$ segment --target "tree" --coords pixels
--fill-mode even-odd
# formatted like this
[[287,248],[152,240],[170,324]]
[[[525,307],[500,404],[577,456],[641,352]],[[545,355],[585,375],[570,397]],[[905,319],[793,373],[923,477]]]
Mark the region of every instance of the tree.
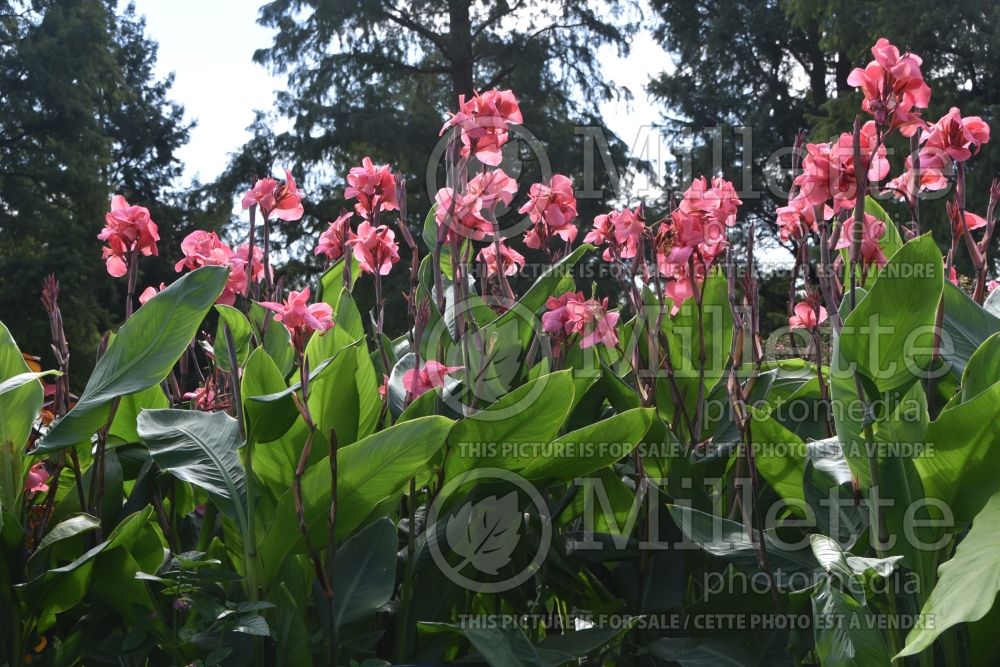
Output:
[[171,80],[155,80],[156,45],[145,36],[145,25],[130,6],[118,15],[113,0],[49,0],[30,2],[7,0],[0,3],[0,102],[5,110],[0,120],[0,271],[5,286],[0,292],[0,313],[24,349],[44,355],[49,347],[48,325],[39,301],[43,276],[54,272],[63,283],[62,306],[78,378],[85,378],[102,333],[120,320],[121,286],[104,272],[98,236],[111,195],[116,192],[149,207],[161,230],[160,258],[143,262],[143,282],[156,284],[167,278],[169,257],[177,254],[179,213],[167,190],[181,171],[174,152],[187,140],[189,126],[183,122],[183,109],[167,99]]
[[[583,140],[574,128],[583,125],[603,129],[618,165],[624,164],[625,146],[602,124],[596,102],[629,93],[603,78],[597,60],[597,47],[610,45],[624,51],[634,27],[635,7],[630,3],[601,5],[566,0],[536,4],[524,1],[420,0],[403,4],[382,0],[345,3],[320,0],[275,0],[261,8],[260,23],[276,30],[273,46],[256,53],[255,59],[287,79],[287,89],[278,94],[275,113],[260,116],[252,128],[255,138],[238,154],[217,186],[220,200],[246,188],[248,181],[271,168],[275,155],[292,164],[305,180],[307,215],[302,224],[282,225],[280,232],[291,260],[285,268],[287,280],[295,281],[319,267],[310,254],[317,235],[343,208],[344,173],[368,154],[378,163],[389,163],[408,183],[410,224],[418,223],[428,209],[437,185],[426,186],[429,172],[432,181],[440,166],[430,162],[446,112],[456,109],[458,96],[497,87],[513,89],[521,102],[525,129],[542,141],[553,170],[583,177]],[[520,165],[521,198],[540,169],[530,154]],[[604,201],[581,202],[581,221],[587,226]],[[606,188],[609,182],[599,159],[595,185]],[[274,132],[282,117],[290,129]]]
[[[749,201],[752,211],[767,224],[780,197],[771,196],[764,186],[765,164],[775,150],[792,146],[797,130],[808,130],[810,141],[823,141],[850,129],[862,97],[846,81],[851,70],[871,60],[870,47],[881,36],[902,48],[924,56],[923,73],[932,89],[931,107],[923,115],[933,123],[952,106],[960,106],[964,115],[982,115],[989,123],[1000,118],[1000,84],[992,74],[1000,67],[1000,5],[973,0],[939,3],[924,0],[908,3],[904,11],[897,5],[867,0],[740,0],[732,3],[715,0],[653,0],[652,5],[660,20],[654,34],[675,59],[676,69],[660,74],[648,90],[669,110],[668,130],[689,138],[696,170],[718,168],[735,177],[744,168],[741,137],[731,131],[736,126],[749,126],[753,135],[752,155],[753,189],[765,195]],[[970,164],[968,198],[971,211],[984,212],[989,184],[1000,166],[1000,152],[991,147]],[[949,227],[940,202],[930,204],[926,218],[943,241]],[[712,165],[713,144],[703,128],[722,127],[723,164]],[[894,173],[898,173],[909,146],[895,143]],[[907,215],[902,207],[893,207],[899,218]]]

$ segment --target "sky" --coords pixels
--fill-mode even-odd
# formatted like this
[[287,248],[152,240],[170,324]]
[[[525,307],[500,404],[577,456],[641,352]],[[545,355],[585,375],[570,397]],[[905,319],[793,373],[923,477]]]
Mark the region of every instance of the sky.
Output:
[[[271,45],[271,31],[256,24],[259,0],[134,0],[137,12],[147,17],[147,32],[159,44],[157,74],[162,77],[172,73],[175,77],[171,98],[185,107],[187,119],[198,121],[189,143],[179,151],[187,179],[213,180],[225,168],[227,156],[250,138],[246,128],[253,120],[255,109],[264,109],[271,105],[280,82],[251,60],[254,50]],[[643,129],[659,120],[659,113],[649,101],[643,88],[649,77],[670,66],[669,57],[644,30],[635,36],[630,55],[623,59],[611,48],[602,48],[598,53],[606,78],[629,88],[635,97],[630,103],[607,103],[600,107],[608,126],[630,145],[644,142]]]

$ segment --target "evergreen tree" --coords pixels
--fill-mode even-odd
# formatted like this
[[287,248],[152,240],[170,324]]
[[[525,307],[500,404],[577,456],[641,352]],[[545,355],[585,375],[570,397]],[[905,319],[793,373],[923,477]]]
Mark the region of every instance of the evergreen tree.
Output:
[[121,285],[106,274],[97,237],[112,194],[121,193],[132,202],[148,206],[161,231],[160,257],[143,260],[143,284],[167,279],[169,257],[176,255],[179,209],[171,203],[167,189],[180,172],[174,151],[187,140],[189,126],[184,123],[182,109],[167,99],[171,81],[154,79],[156,46],[145,34],[145,25],[130,5],[119,15],[114,0],[3,0],[0,4],[0,102],[5,110],[0,119],[0,165],[0,313],[24,350],[45,355],[49,348],[48,324],[39,301],[43,276],[54,272],[62,283],[61,303],[78,378],[85,378],[102,333],[120,321]]
[[[235,157],[215,193],[221,201],[246,188],[252,178],[271,168],[276,156],[294,169],[308,195],[305,219],[293,225],[274,223],[279,246],[287,252],[286,279],[293,282],[319,269],[311,253],[316,237],[343,207],[344,174],[368,154],[378,163],[388,163],[407,181],[410,223],[416,230],[442,181],[440,165],[430,162],[446,112],[457,109],[458,96],[497,87],[516,91],[524,116],[524,128],[540,140],[553,171],[575,176],[578,189],[583,186],[584,140],[577,126],[594,126],[605,134],[619,170],[625,165],[626,146],[602,123],[597,103],[630,93],[602,77],[596,53],[602,44],[625,51],[634,28],[635,8],[632,3],[583,3],[570,0],[542,3],[501,0],[420,0],[404,3],[376,0],[348,3],[325,0],[275,0],[261,8],[260,23],[276,30],[273,46],[256,53],[255,59],[286,79],[288,88],[278,95],[274,111],[261,115],[251,128],[255,138]],[[530,149],[519,166],[520,203],[540,169]],[[586,227],[605,204],[603,197],[580,201],[580,223]],[[595,187],[612,196],[603,162],[595,151]],[[397,299],[402,283],[386,290]],[[405,280],[404,271],[392,276],[393,280]]]
[[[846,82],[851,70],[871,60],[870,48],[879,37],[885,37],[899,47],[924,56],[922,71],[932,89],[931,106],[923,117],[933,123],[952,106],[961,107],[963,115],[979,115],[992,124],[1000,120],[1000,83],[993,74],[1000,68],[1000,4],[969,0],[942,3],[920,0],[901,5],[867,0],[740,0],[651,0],[660,21],[654,32],[664,48],[674,56],[676,68],[658,76],[648,89],[668,111],[667,129],[687,139],[695,172],[719,168],[731,177],[740,176],[745,165],[742,136],[733,129],[742,125],[751,128],[753,188],[763,196],[746,201],[764,223],[772,223],[774,205],[782,202],[765,188],[764,176],[768,158],[778,149],[791,147],[798,130],[808,130],[810,141],[823,142],[851,128],[854,116],[860,111],[861,95]],[[971,210],[984,213],[990,181],[1000,169],[1000,151],[990,144],[981,156],[969,162],[968,201]],[[924,230],[932,227],[942,243],[950,232],[941,201],[928,204]],[[713,137],[709,127],[722,129],[722,165],[713,164]],[[894,143],[893,173],[898,173],[910,147],[903,142]],[[902,219],[909,219],[904,207],[895,205],[889,207]],[[788,177],[777,181],[787,187]],[[781,166],[790,166],[787,156]]]

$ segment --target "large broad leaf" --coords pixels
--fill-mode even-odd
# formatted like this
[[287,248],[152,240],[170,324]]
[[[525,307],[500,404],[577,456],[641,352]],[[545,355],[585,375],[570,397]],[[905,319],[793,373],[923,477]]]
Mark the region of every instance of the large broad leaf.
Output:
[[[257,348],[250,354],[245,366],[241,382],[241,393],[243,400],[248,442],[269,442],[281,438],[294,423],[299,414],[291,393],[284,393],[288,387],[280,370],[270,355],[262,348]],[[277,396],[273,401],[257,401],[252,399],[263,396]]]
[[122,397],[116,410],[108,436],[109,445],[116,445],[140,442],[136,426],[138,416],[143,410],[152,409],[164,409],[170,407],[170,400],[164,392],[161,385],[155,385],[142,391],[127,395]]
[[354,258],[352,253],[347,253],[331,265],[323,274],[320,279],[320,293],[316,296],[330,305],[336,313],[339,303],[339,297],[343,288],[344,266],[345,261],[350,261],[351,284],[354,285],[361,274],[360,264]]
[[162,470],[207,491],[220,507],[238,519],[242,528],[246,528],[245,506],[246,492],[246,476],[237,451],[242,441],[238,422],[224,413],[210,413],[180,410],[147,410],[140,414],[138,421],[138,432],[153,458]]
[[958,545],[954,557],[939,567],[939,579],[921,612],[921,620],[907,636],[905,648],[895,657],[914,655],[928,648],[941,633],[959,623],[976,621],[984,617],[994,605],[995,597],[1000,588],[1000,560],[996,557],[1000,548],[1000,495],[993,495],[975,518],[969,532]]
[[832,577],[811,595],[812,599],[815,647],[821,663],[825,667],[866,667],[870,665],[889,665],[890,661],[887,644],[879,629],[871,609],[857,599],[837,588]]
[[[879,458],[879,472],[880,484],[878,493],[883,519],[889,536],[895,536],[895,543],[890,550],[903,556],[903,565],[919,576],[921,584],[918,594],[925,598],[933,580],[937,554],[937,548],[920,547],[934,543],[938,529],[931,520],[930,509],[925,503],[925,487],[916,463],[920,456],[909,456],[905,451],[894,451],[892,447],[917,448],[927,442],[929,419],[925,394],[922,383],[915,383],[890,413],[877,423],[875,434],[879,448],[883,450]],[[933,451],[926,451],[927,455],[933,456]]]
[[79,400],[72,410],[53,426],[33,453],[40,454],[59,450],[88,440],[107,420],[111,405],[115,398],[144,390],[157,384],[166,378],[176,361],[187,348],[202,321],[226,284],[228,268],[206,266],[184,276],[148,301],[122,326],[113,342],[98,362]]
[[300,609],[308,606],[308,596],[304,589],[298,598],[290,590],[286,581],[282,581],[277,587],[273,588],[270,597],[277,606],[269,620],[269,625],[272,629],[272,635],[277,645],[275,663],[277,667],[309,667],[313,665],[305,616]]
[[[872,285],[869,293],[846,318],[837,342],[839,353],[843,360],[871,379],[881,392],[896,389],[910,383],[930,362],[935,318],[944,283],[941,253],[928,233],[909,241],[888,262]],[[834,366],[833,373],[853,373],[854,369]]]
[[233,307],[219,304],[214,306],[219,314],[219,318],[214,345],[214,354],[217,366],[223,371],[232,372],[226,329],[228,329],[233,339],[236,350],[237,363],[241,365],[245,362],[250,351],[250,345],[252,337],[252,329],[250,323],[241,311]]
[[925,439],[926,449],[913,461],[923,483],[923,489],[927,498],[943,501],[950,509],[957,526],[967,525],[993,494],[1000,490],[1000,479],[995,472],[1000,466],[1000,382],[966,402],[944,409],[937,418],[927,426]]
[[42,557],[50,548],[59,543],[85,533],[93,531],[100,527],[100,520],[93,516],[85,513],[77,513],[62,521],[48,532],[33,551],[29,559],[34,568],[39,563],[45,563],[47,559]]
[[654,410],[647,408],[636,408],[600,421],[562,436],[540,449],[539,455],[519,473],[527,479],[541,479],[550,478],[568,480],[587,475],[616,461],[630,453],[646,434],[654,417]]
[[946,282],[943,295],[943,310],[942,333],[940,353],[942,359],[956,377],[961,377],[974,353],[986,339],[1000,331],[1000,319],[977,304],[962,290],[950,282]]
[[423,633],[438,633],[445,632],[464,635],[489,667],[508,667],[516,665],[523,667],[554,667],[572,659],[572,655],[540,650],[535,647],[520,628],[511,628],[499,627],[491,628],[463,627],[451,624],[422,622],[417,625]]
[[347,331],[338,326],[322,335],[314,335],[306,347],[306,357],[311,367],[315,368],[325,360],[332,358],[329,372],[315,381],[310,381],[309,392],[309,407],[316,424],[326,438],[334,430],[339,445],[349,444],[374,432],[377,425],[381,409],[381,399],[377,388],[381,383],[377,378],[364,338],[355,338]]
[[[124,602],[130,615],[133,605],[145,606],[148,602],[147,613],[153,606],[144,586],[140,587],[145,593],[139,593],[129,602],[105,588],[100,589],[92,584],[98,575],[107,575],[114,571],[110,567],[99,570],[94,566],[111,553],[128,554],[127,570],[117,568],[119,578],[135,580],[137,572],[155,572],[163,563],[164,551],[160,536],[151,521],[153,508],[149,506],[127,517],[112,531],[105,541],[95,546],[68,564],[48,571],[17,587],[28,617],[38,617],[37,631],[42,632],[54,624],[56,614],[73,608],[91,594],[106,598],[117,607]],[[122,565],[121,560],[116,558],[115,565]]]
[[[5,508],[16,517],[23,488],[23,474],[21,452],[31,431],[32,425],[42,407],[43,389],[36,377],[14,387],[8,385],[8,390],[0,394],[0,510]],[[31,371],[6,327],[0,321],[0,381],[8,381]],[[0,528],[4,521],[0,514]]]
[[756,408],[749,406],[751,421],[755,461],[760,472],[779,496],[789,503],[790,507],[802,507],[805,503],[802,480],[806,456],[806,446],[798,436],[787,429],[771,417]]
[[463,419],[456,424],[449,437],[450,449],[445,468],[448,478],[475,467],[500,467],[515,471],[520,470],[534,459],[533,452],[523,446],[548,443],[554,438],[569,415],[574,402],[575,391],[572,372],[568,370],[542,376],[519,387],[488,407]]
[[295,352],[291,344],[289,332],[282,324],[273,319],[273,314],[255,302],[251,302],[249,312],[250,320],[257,331],[262,332],[262,346],[275,362],[283,376],[287,377],[295,364]]
[[[454,422],[444,417],[433,416],[416,419],[392,426],[338,450],[337,538],[349,535],[369,516],[375,507],[402,492],[411,477],[425,469],[428,461],[443,445]],[[292,494],[289,489],[278,501],[270,527],[259,547],[267,578],[276,575],[288,556],[304,551],[304,541],[299,530]],[[302,481],[302,493],[307,524],[314,544],[326,544],[331,491],[331,474],[328,456],[309,467]],[[329,447],[325,440],[317,433],[314,448]]]
[[652,655],[686,667],[743,667],[756,663],[754,656],[747,644],[735,637],[718,636],[720,637],[678,637],[657,639],[646,645]]
[[[758,568],[756,548],[742,524],[680,505],[667,505],[669,513],[686,538],[709,554],[731,562],[738,567],[755,572]],[[809,585],[802,573],[813,574],[819,565],[808,547],[797,544],[785,544],[771,531],[764,532],[769,563],[776,582],[781,586],[794,585]]]
[[332,582],[335,598],[335,624],[339,626],[374,615],[377,610],[391,599],[396,584],[396,561],[397,541],[395,528],[389,519],[383,518],[369,525],[347,540],[337,551],[337,560]]
[[965,369],[961,381],[961,401],[967,401],[986,391],[993,385],[1000,381],[1000,334],[993,334],[983,342],[970,358],[970,362]]

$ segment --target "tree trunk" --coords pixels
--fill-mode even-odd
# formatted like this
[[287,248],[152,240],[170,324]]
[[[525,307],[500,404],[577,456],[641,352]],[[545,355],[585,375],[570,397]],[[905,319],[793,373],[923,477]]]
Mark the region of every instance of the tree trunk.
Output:
[[826,80],[827,72],[826,55],[819,46],[820,34],[818,25],[814,24],[809,27],[809,42],[811,46],[809,55],[811,64],[811,69],[809,73],[812,104],[817,111],[828,99],[828,93]]
[[474,93],[473,70],[472,31],[470,12],[471,0],[448,0],[449,14],[450,62],[453,93],[456,99],[460,95],[470,96]]
[[838,97],[842,94],[853,92],[853,87],[848,84],[847,80],[853,68],[853,64],[850,57],[845,52],[838,52],[837,57],[835,76],[836,80],[836,89]]

